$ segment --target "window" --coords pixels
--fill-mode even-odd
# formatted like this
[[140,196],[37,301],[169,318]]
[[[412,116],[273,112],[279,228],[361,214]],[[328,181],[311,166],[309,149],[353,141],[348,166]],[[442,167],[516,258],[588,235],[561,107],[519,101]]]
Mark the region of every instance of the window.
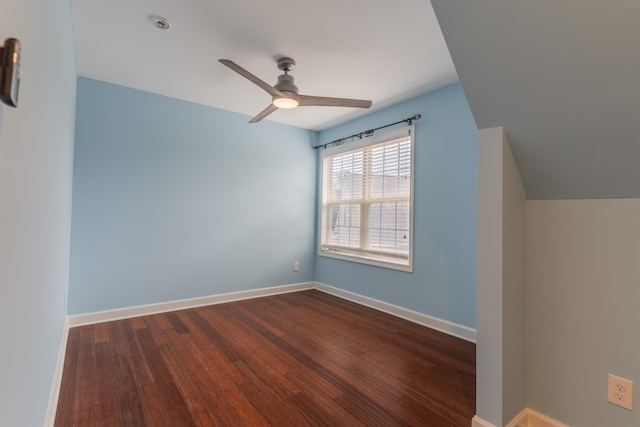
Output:
[[371,136],[356,143],[348,144],[323,151],[321,159],[321,190],[319,236],[319,255],[370,264],[412,272],[413,184],[413,125],[399,130]]

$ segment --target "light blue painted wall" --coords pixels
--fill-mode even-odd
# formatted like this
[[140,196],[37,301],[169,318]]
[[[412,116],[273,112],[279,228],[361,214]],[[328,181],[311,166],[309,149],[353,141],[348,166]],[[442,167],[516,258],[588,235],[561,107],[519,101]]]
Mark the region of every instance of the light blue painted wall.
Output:
[[[84,78],[78,78],[76,139],[71,247],[69,314],[74,314],[308,281],[312,280],[314,270],[315,154],[311,147],[316,133],[267,121],[250,125],[246,116]],[[293,261],[300,261],[300,272],[293,273]]]
[[69,1],[26,2],[20,1],[0,1],[0,40],[15,36],[22,42],[21,85],[17,110],[0,103],[0,427],[43,426],[66,319],[65,305],[69,270],[69,244],[71,209],[76,80],[74,48]]
[[319,144],[413,116],[417,113],[422,115],[422,119],[416,122],[415,156],[414,271],[410,273],[317,256],[315,279],[319,282],[394,304],[465,326],[476,328],[476,252],[478,131],[460,85],[455,84],[319,133]]

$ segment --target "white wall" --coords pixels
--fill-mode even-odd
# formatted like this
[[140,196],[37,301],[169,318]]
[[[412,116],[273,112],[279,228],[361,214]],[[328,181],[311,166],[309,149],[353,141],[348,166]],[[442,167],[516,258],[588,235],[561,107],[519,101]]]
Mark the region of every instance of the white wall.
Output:
[[18,109],[0,106],[0,426],[39,426],[44,422],[66,315],[65,305],[68,280],[72,163],[74,134],[76,75],[69,1],[4,1],[0,2],[0,40],[15,36],[22,44],[21,82]]
[[525,336],[525,270],[526,228],[526,196],[523,184],[508,141],[505,135],[504,141],[503,160],[503,250],[502,255],[503,263],[502,288],[503,296],[502,300],[503,354],[502,382],[503,392],[503,406],[502,411],[503,421],[508,421],[514,418],[525,406],[526,401],[525,390],[525,365],[526,361]]
[[[528,406],[572,426],[591,427],[625,427],[640,426],[640,199],[612,199],[608,200],[582,200],[528,201],[527,206],[527,282],[526,286],[527,346],[527,400]],[[608,372],[635,381],[636,393],[633,412],[608,404],[606,396]]]
[[[518,171],[502,128],[480,130],[479,146],[478,241],[477,401],[475,425],[503,426],[512,420],[525,406],[568,425],[584,427],[627,427],[640,425],[640,269],[640,199],[526,201]],[[607,403],[607,373],[629,378],[636,383],[635,410],[631,412]]]
[[503,425],[515,417],[525,406],[525,320],[524,316],[525,262],[525,192],[507,139],[502,128],[482,129],[479,133],[478,207],[477,320],[477,358],[476,362],[477,382],[476,415],[482,420],[497,426]]

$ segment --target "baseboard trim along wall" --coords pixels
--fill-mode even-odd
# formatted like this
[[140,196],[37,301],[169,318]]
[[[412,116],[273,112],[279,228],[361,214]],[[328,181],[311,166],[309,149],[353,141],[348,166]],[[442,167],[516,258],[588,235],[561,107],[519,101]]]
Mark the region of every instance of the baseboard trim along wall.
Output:
[[313,282],[304,282],[301,283],[248,290],[172,301],[123,308],[68,316],[68,326],[72,327],[105,322],[141,316],[162,313],[210,305],[261,297],[312,289],[314,286]]
[[445,333],[475,343],[476,339],[476,333],[475,329],[460,325],[375,299],[317,282],[305,282],[301,283],[248,290],[166,302],[88,313],[67,316],[67,326],[72,327],[105,322],[141,316],[180,310],[247,299],[300,291],[314,289],[366,306]]
[[[522,412],[525,412],[526,424],[524,424],[528,427],[569,427],[569,426],[561,422],[532,409],[527,408]],[[508,427],[516,427],[517,423],[513,425],[508,425]]]
[[475,415],[472,419],[472,427],[496,427],[496,426],[489,422]]
[[382,301],[344,290],[318,282],[314,282],[314,288],[338,297],[372,308],[421,325],[474,343],[476,342],[476,330],[468,327],[434,317]]
[[[513,420],[508,423],[505,427],[569,427],[569,426],[530,408],[526,408],[518,414]],[[498,427],[491,423],[475,415],[472,420],[472,427]]]
[[44,425],[46,427],[53,427],[54,425],[57,406],[61,385],[64,363],[68,338],[69,328],[67,323],[64,328],[63,335],[61,341],[51,389]]

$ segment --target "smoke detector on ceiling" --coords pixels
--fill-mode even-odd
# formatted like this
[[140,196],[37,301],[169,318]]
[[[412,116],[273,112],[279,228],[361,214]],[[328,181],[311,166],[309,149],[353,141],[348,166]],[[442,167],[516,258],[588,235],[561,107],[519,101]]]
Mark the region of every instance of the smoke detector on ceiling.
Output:
[[156,15],[152,15],[148,17],[148,21],[157,28],[161,29],[162,30],[168,30],[171,26],[171,25],[167,19]]

